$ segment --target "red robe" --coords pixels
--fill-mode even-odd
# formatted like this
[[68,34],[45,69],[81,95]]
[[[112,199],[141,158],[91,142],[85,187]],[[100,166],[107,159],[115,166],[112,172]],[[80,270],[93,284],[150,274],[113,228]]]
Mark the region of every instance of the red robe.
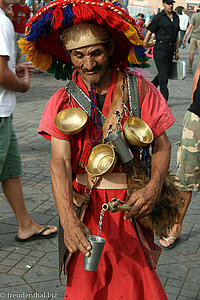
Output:
[[[129,220],[123,220],[124,212],[113,213],[105,212],[102,225],[100,236],[106,239],[106,241],[99,265],[96,272],[88,272],[83,269],[83,253],[78,253],[73,256],[70,262],[65,300],[105,300],[117,299],[132,300],[165,300],[167,298],[161,283],[154,269],[149,266],[141,243],[133,223]],[[76,174],[86,171],[79,164],[80,156],[87,146],[90,139],[90,120],[88,120],[86,127],[82,132],[74,136],[68,136],[61,133],[54,125],[54,119],[57,113],[64,108],[68,107],[68,95],[64,88],[60,88],[52,97],[47,104],[39,126],[39,133],[49,139],[51,135],[57,138],[70,141],[72,151],[72,156],[71,160],[73,172]],[[154,138],[158,136],[173,124],[175,120],[165,100],[155,87],[148,81],[149,86],[148,90],[141,105],[141,118],[149,125],[153,132]],[[119,198],[124,202],[126,197],[126,189],[110,189],[104,190],[93,188],[91,195],[91,199],[83,222],[88,226],[94,235],[96,235],[99,221],[99,217],[103,203],[108,202],[115,197]],[[110,86],[108,90],[102,112],[106,116],[109,110],[116,86],[117,78],[117,71],[113,70]],[[73,75],[73,79],[86,94],[88,94],[86,87],[81,79],[80,75],[75,71]],[[146,229],[144,233],[151,248],[154,247],[153,233]],[[80,185],[75,181],[73,184],[75,190],[80,193],[84,192],[85,186]],[[138,76],[139,88],[139,94],[142,95],[142,78]],[[72,99],[74,107],[79,107],[77,103]]]

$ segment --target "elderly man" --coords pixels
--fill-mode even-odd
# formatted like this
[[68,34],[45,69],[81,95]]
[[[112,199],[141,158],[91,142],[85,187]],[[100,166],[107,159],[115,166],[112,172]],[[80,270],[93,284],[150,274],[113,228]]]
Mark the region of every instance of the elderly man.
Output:
[[[69,252],[73,255],[69,263],[67,285],[65,299],[75,300],[109,299],[143,299],[147,300],[158,299],[167,299],[164,291],[154,269],[156,264],[151,250],[159,251],[153,241],[153,233],[139,224],[136,219],[150,213],[159,197],[169,166],[171,145],[164,130],[171,126],[175,120],[163,97],[153,85],[142,77],[124,73],[128,62],[135,65],[145,61],[145,56],[138,56],[143,53],[142,41],[136,25],[133,19],[121,9],[109,3],[76,1],[57,1],[46,7],[33,17],[27,25],[27,36],[20,41],[20,45],[32,60],[35,67],[41,67],[59,78],[64,79],[66,74],[70,74],[70,64],[74,67],[72,81],[68,82],[67,87],[59,89],[50,99],[43,114],[39,127],[39,133],[51,141],[51,159],[50,163],[53,192],[59,213],[62,227],[64,231],[64,242]],[[100,235],[106,239],[104,250],[98,268],[96,272],[89,272],[83,269],[83,258],[90,256],[91,245],[85,235],[92,234],[97,235],[99,218],[103,203],[110,201],[115,196],[125,202],[127,195],[127,176],[128,164],[122,164],[119,160],[113,171],[100,178],[94,178],[99,182],[88,185],[89,179],[86,168],[91,149],[96,145],[102,142],[102,138],[107,130],[116,129],[116,114],[120,117],[117,121],[123,124],[132,108],[136,112],[138,104],[141,117],[149,126],[153,132],[151,178],[146,186],[131,194],[126,204],[132,208],[128,213],[120,212],[115,214],[105,213]],[[71,107],[85,110],[89,116],[85,128],[76,135],[65,134],[55,126],[54,120],[58,113]],[[73,203],[73,191],[79,194],[90,194],[90,201],[84,217],[84,223],[78,218]],[[144,161],[144,156],[139,154],[144,150],[133,146],[132,150],[135,161]],[[132,100],[138,97],[138,102],[132,105]],[[72,170],[76,178],[72,183]]]

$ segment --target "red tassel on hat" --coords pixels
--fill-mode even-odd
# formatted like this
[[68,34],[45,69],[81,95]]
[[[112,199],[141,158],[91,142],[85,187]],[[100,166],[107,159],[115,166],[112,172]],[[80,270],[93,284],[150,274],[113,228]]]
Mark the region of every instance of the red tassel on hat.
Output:
[[63,12],[61,7],[59,6],[57,6],[53,12],[52,17],[51,25],[54,29],[58,29],[62,24],[63,18]]

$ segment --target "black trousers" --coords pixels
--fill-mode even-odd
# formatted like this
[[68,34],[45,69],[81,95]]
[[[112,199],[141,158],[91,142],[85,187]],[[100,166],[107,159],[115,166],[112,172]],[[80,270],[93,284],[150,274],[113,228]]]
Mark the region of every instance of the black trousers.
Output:
[[154,58],[158,73],[154,79],[153,78],[152,82],[156,87],[160,86],[160,92],[168,102],[169,92],[167,87],[169,75],[169,71],[171,66],[174,54],[175,49],[175,45],[163,44],[155,44],[153,54],[154,54]]

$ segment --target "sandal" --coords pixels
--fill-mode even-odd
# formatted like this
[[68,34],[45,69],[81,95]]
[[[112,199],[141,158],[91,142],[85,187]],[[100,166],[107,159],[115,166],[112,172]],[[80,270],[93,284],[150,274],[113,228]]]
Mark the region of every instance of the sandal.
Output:
[[180,238],[172,237],[174,236],[166,238],[165,237],[161,238],[165,241],[168,242],[171,240],[175,241],[174,242],[167,246],[165,246],[161,245],[160,241],[159,244],[162,249],[168,250],[174,247],[176,243],[179,239]]

